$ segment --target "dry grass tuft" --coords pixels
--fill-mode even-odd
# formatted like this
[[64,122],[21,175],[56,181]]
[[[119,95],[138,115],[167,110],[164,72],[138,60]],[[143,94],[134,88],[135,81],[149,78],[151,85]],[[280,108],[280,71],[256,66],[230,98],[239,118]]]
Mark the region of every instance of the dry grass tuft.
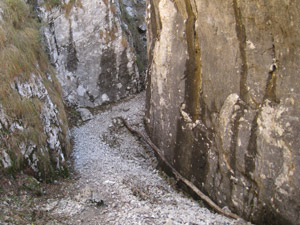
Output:
[[65,11],[65,17],[68,18],[70,13],[74,6],[81,8],[83,8],[81,0],[68,0],[70,1],[66,4],[63,4],[62,7],[62,9],[66,10]]
[[1,23],[0,36],[0,79],[8,78],[13,79],[21,75],[22,73],[22,79],[28,79],[35,68],[37,62],[41,54],[40,35],[38,31],[38,24],[32,17],[28,6],[23,1],[17,0],[6,0],[4,8],[4,22]]
[[126,37],[124,36],[122,36],[121,43],[121,44],[125,49],[128,48],[128,42]]
[[50,10],[56,7],[60,7],[62,4],[61,0],[46,0],[44,5],[47,10]]
[[110,9],[113,15],[117,14],[116,13],[116,6],[112,4],[111,5]]
[[104,5],[108,6],[108,0],[101,0],[106,4]]

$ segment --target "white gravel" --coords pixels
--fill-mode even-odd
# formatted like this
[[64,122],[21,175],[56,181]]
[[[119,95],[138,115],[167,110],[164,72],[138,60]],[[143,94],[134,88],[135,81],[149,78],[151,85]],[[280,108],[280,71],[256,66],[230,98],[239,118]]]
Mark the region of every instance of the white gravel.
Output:
[[[66,217],[66,224],[186,224],[242,224],[203,208],[195,201],[174,190],[156,168],[157,163],[150,149],[146,147],[123,126],[119,122],[116,117],[122,116],[137,129],[145,131],[142,123],[145,92],[128,101],[124,101],[108,110],[95,115],[92,120],[81,126],[72,130],[72,134],[74,138],[74,146],[75,168],[81,177],[71,187],[73,195],[59,201],[55,200],[49,202],[47,210],[55,214]],[[105,203],[97,208],[96,203],[101,204],[101,199]]]

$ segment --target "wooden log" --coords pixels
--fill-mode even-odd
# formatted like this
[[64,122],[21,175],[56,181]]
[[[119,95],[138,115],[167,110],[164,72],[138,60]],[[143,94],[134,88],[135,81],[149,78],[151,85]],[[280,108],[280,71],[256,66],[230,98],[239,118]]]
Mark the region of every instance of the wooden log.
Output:
[[132,128],[129,124],[123,117],[119,117],[119,118],[130,132],[135,135],[141,138],[156,152],[159,157],[167,167],[169,167],[176,178],[181,181],[194,191],[198,196],[217,212],[227,217],[234,219],[240,219],[240,217],[232,212],[228,212],[223,210],[216,204],[206,195],[201,191],[191,182],[185,178],[169,163],[161,152],[159,148],[147,137],[141,132]]

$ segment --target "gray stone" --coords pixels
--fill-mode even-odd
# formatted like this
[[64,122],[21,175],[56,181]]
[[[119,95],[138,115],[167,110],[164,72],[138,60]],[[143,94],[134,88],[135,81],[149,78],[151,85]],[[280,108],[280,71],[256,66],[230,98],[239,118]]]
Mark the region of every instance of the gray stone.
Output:
[[3,10],[4,9],[0,8],[0,20],[2,23],[3,19]]
[[92,113],[87,109],[85,108],[80,108],[76,110],[80,113],[80,114],[82,121],[86,121],[92,119],[93,117]]

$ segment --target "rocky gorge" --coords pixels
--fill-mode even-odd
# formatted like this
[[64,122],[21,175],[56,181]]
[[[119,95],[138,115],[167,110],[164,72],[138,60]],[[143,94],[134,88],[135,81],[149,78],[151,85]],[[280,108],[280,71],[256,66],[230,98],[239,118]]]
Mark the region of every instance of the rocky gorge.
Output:
[[[0,101],[0,170],[2,179],[0,190],[0,222],[6,224],[175,224],[247,224],[242,219],[234,221],[208,211],[200,204],[178,193],[178,187],[187,188],[179,182],[165,177],[157,168],[167,169],[160,159],[156,160],[151,149],[140,143],[121,124],[117,117],[124,116],[135,127],[148,134],[150,139],[158,148],[171,166],[223,209],[237,214],[246,220],[259,224],[300,224],[300,213],[299,139],[300,133],[298,94],[300,90],[298,76],[300,69],[298,63],[300,55],[299,34],[299,1],[260,1],[154,0],[141,1],[135,0],[5,0],[0,3],[0,74],[1,78]],[[40,197],[21,204],[25,209],[16,208],[13,191],[8,192],[16,183],[18,196],[25,202],[22,187],[32,187],[25,182],[33,182]],[[71,181],[63,181],[58,177],[67,177],[71,170]],[[16,176],[16,181],[5,182],[9,175]],[[50,181],[50,190],[39,188]],[[146,87],[146,92],[131,98]],[[53,187],[60,190],[50,194]],[[19,173],[26,181],[19,181]]]

